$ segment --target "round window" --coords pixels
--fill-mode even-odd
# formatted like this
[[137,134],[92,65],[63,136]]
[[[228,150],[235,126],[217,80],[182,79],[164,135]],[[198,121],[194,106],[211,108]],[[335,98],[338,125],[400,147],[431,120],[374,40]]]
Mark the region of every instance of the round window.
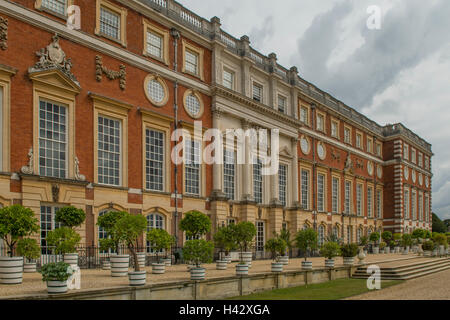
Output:
[[323,143],[319,142],[318,144],[317,151],[318,155],[321,160],[325,160],[326,153],[325,149],[325,145],[324,147]]
[[382,167],[380,166],[378,166],[377,171],[378,178],[380,179],[382,178],[383,170],[382,172]]
[[309,154],[309,143],[306,137],[302,137],[300,143],[302,152],[306,155]]
[[185,99],[184,104],[186,112],[192,117],[195,118],[199,118],[202,114],[202,105],[200,99],[197,94],[196,94],[191,91],[185,95]]
[[372,162],[368,162],[367,168],[368,170],[369,175],[372,176],[374,172],[374,167]]
[[153,75],[148,75],[144,82],[144,90],[147,97],[150,102],[154,105],[158,107],[162,107],[167,103],[168,99],[168,89],[163,79],[157,76]]

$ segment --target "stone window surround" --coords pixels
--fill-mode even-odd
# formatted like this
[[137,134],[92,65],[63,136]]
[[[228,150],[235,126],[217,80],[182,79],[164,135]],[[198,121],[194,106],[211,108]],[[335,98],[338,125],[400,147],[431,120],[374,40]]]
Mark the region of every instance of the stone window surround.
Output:
[[[344,143],[347,144],[352,145],[352,127],[346,124],[344,124]],[[349,130],[349,134],[350,140],[349,142],[345,141],[345,131],[346,129]]]
[[[339,140],[340,138],[340,122],[337,118],[331,117],[330,132],[331,136]],[[336,134],[334,137],[332,134],[332,128],[333,124],[336,124]]]
[[[363,138],[364,136],[363,132],[362,132],[358,130],[356,130],[355,143],[355,147],[361,150],[364,150],[364,142]],[[356,143],[357,139],[358,136],[360,139],[360,145],[359,147]]]
[[[317,197],[316,201],[317,201],[316,207],[318,212],[324,212],[324,213],[328,212],[328,173],[325,169],[317,168],[316,179],[316,187]],[[319,188],[318,179],[319,175],[323,175],[324,177],[324,183],[323,187],[324,191],[323,202],[323,211],[319,211],[319,199],[318,195],[319,193],[318,186]]]
[[[167,85],[165,81],[162,77],[152,74],[150,74],[146,76],[146,77],[143,84],[144,88],[144,91],[147,98],[154,106],[159,107],[166,105],[169,98],[169,90]],[[163,100],[161,102],[157,102],[152,99],[148,91],[148,85],[150,81],[155,80],[159,82],[162,86],[164,90],[165,95]]]
[[331,194],[332,198],[332,203],[333,201],[333,179],[337,179],[338,180],[337,191],[337,212],[333,211],[333,202],[332,205],[332,212],[336,214],[342,213],[341,212],[341,178],[340,176],[336,174],[332,174],[331,177],[331,182],[332,190]]
[[[204,50],[190,43],[184,39],[182,39],[182,72],[193,76],[198,78],[203,81],[204,81]],[[186,52],[187,50],[197,55],[198,59],[197,74],[190,72],[186,70]]]
[[229,64],[222,63],[222,77],[221,79],[223,87],[224,85],[224,73],[225,71],[231,74],[232,76],[232,89],[230,90],[238,91],[237,89],[236,82],[237,76],[236,78],[237,72],[237,70],[229,65]]
[[[204,104],[203,100],[201,96],[196,90],[195,90],[190,89],[186,90],[183,96],[183,106],[185,111],[191,118],[195,119],[199,119],[203,116],[204,112]],[[200,109],[198,114],[197,115],[193,115],[188,109],[186,100],[189,95],[191,95],[191,94],[196,97],[199,101],[200,105]]]
[[309,126],[311,125],[311,109],[309,105],[303,104],[299,104],[299,121],[300,119],[301,109],[304,108],[307,110],[307,118],[305,123],[308,127]]
[[66,5],[65,14],[63,15],[50,9],[42,5],[43,0],[35,0],[35,4],[34,5],[35,9],[54,15],[60,18],[65,19],[67,18],[67,8],[74,4],[74,0],[68,0],[66,1]]
[[312,194],[311,190],[312,186],[312,167],[301,164],[299,169],[300,175],[299,179],[300,183],[300,203],[302,203],[302,189],[301,191],[302,185],[301,180],[302,178],[301,173],[303,170],[309,172],[308,177],[308,191],[307,189],[308,197],[308,208],[303,209],[308,211],[312,210],[312,205],[311,207],[312,201]]
[[[327,134],[327,129],[326,122],[327,118],[326,116],[326,112],[320,111],[320,110],[316,108],[316,127],[315,129],[320,132]],[[323,118],[323,130],[320,130],[318,127],[318,118],[321,117]]]
[[10,97],[11,81],[11,77],[15,75],[16,71],[6,66],[0,65],[0,86],[2,89],[2,111],[3,113],[0,119],[2,119],[1,130],[2,128],[2,133],[0,137],[2,141],[1,145],[2,149],[0,153],[1,158],[0,161],[0,172],[10,172],[10,106]]
[[[157,60],[163,63],[167,66],[169,66],[169,50],[170,32],[156,25],[151,23],[143,17],[143,55]],[[153,33],[161,37],[162,41],[162,57],[158,57],[150,54],[148,51],[147,34],[149,32]]]
[[[123,7],[118,6],[106,0],[96,0],[96,21],[95,34],[98,36],[103,37],[110,40],[118,43],[125,47],[127,46],[127,42],[126,38],[127,32],[126,28],[127,24],[127,9]],[[100,8],[103,7],[119,15],[120,17],[120,39],[115,39],[104,34],[100,32]]]

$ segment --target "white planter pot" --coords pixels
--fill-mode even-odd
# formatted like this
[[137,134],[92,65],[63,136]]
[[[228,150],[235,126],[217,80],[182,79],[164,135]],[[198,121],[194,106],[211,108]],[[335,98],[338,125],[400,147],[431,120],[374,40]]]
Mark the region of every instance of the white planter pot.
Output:
[[228,261],[217,261],[216,264],[216,269],[219,270],[227,270],[228,263],[226,262]]
[[434,249],[432,252],[432,257],[436,257],[438,254],[438,249]]
[[424,251],[424,256],[426,257],[430,257],[432,255],[432,251]]
[[129,264],[129,259],[130,259],[129,255],[111,255],[110,259],[111,261],[111,276],[114,277],[123,277],[127,276],[128,272]]
[[166,265],[165,263],[153,263],[152,266],[152,273],[155,274],[163,274],[165,273],[165,269]]
[[279,273],[283,272],[283,264],[280,262],[272,262],[271,265],[271,271],[275,273]]
[[325,267],[328,268],[334,268],[335,264],[335,260],[333,259],[325,259]]
[[225,256],[223,260],[224,261],[226,261],[229,265],[232,261],[232,257],[230,253],[229,255]]
[[407,248],[404,248],[402,254],[404,255],[408,255],[409,253],[409,247],[405,247]]
[[138,264],[141,269],[145,268],[146,264],[146,253],[137,253]]
[[379,247],[373,247],[373,248],[372,251],[373,249],[373,254],[379,254]]
[[64,254],[63,259],[63,261],[71,266],[78,266],[78,253],[71,253],[69,254]]
[[289,256],[281,256],[278,258],[278,262],[279,262],[283,265],[289,265]]
[[196,281],[198,281],[205,280],[206,270],[207,269],[199,267],[195,267],[190,270],[191,276],[191,280]]
[[26,273],[33,273],[37,272],[36,262],[32,263],[24,263],[23,272]]
[[302,264],[302,269],[305,270],[312,270],[312,262],[310,261],[302,261],[301,266]]
[[252,265],[252,252],[242,252],[241,255],[241,261],[247,263],[250,269]]
[[161,259],[162,263],[163,263],[167,266],[171,266],[172,264],[172,259],[170,258],[164,258],[166,259]]
[[346,266],[353,266],[354,264],[354,257],[343,257],[343,264]]
[[386,246],[385,251],[386,254],[390,254],[390,249],[391,248],[387,247]]
[[237,264],[236,267],[236,274],[237,276],[241,276],[248,275],[249,269],[249,268],[248,264]]
[[49,294],[62,294],[67,293],[68,289],[67,285],[67,281],[47,281],[47,290]]
[[102,270],[111,270],[111,262],[106,260],[105,259],[102,263]]
[[128,272],[129,282],[130,286],[144,286],[146,283],[146,276],[147,272],[145,271],[138,271],[140,272],[135,271],[133,272]]
[[398,254],[399,252],[400,254],[400,247],[395,247],[394,249],[394,253]]
[[23,257],[0,257],[0,284],[21,284],[23,279],[23,269],[24,261]]
[[446,250],[444,245],[440,245],[439,248],[439,255],[442,256],[446,255]]

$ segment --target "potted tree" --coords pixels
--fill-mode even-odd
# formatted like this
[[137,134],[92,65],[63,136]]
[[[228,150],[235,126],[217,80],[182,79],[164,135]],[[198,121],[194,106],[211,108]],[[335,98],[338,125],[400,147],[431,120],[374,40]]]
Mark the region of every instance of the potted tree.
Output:
[[435,244],[434,242],[430,240],[426,240],[423,244],[422,247],[424,251],[424,256],[430,257],[432,254],[432,253],[435,248]]
[[118,277],[127,276],[128,272],[130,258],[128,254],[120,254],[120,239],[115,232],[115,226],[117,222],[129,213],[122,211],[109,211],[98,217],[97,225],[103,229],[106,233],[107,237],[99,240],[100,246],[100,250],[104,252],[112,252],[109,257],[110,261],[110,266],[108,267],[109,260],[104,260],[104,269],[109,270],[110,268],[112,277]]
[[357,244],[353,243],[351,244],[346,244],[341,247],[341,254],[343,258],[343,261],[344,265],[348,266],[352,266],[354,263],[354,258],[357,254],[358,252],[358,248]]
[[39,272],[42,274],[42,280],[47,283],[47,289],[49,294],[62,294],[68,292],[67,281],[73,273],[73,271],[70,265],[64,262],[60,262],[56,263],[50,263],[43,266]]
[[190,270],[191,274],[191,280],[204,280],[206,273],[206,269],[201,267],[201,263],[209,263],[213,260],[214,246],[212,242],[201,239],[195,240],[190,240],[186,242],[183,248],[183,256],[188,260],[196,266]]
[[388,254],[390,253],[390,246],[387,245],[390,244],[390,243],[392,239],[392,233],[389,231],[384,231],[381,236],[385,243],[387,244],[384,249],[385,253]]
[[374,232],[370,234],[370,238],[369,239],[372,243],[372,250],[373,254],[379,254],[379,246],[380,234],[378,232]]
[[307,270],[312,270],[312,262],[308,261],[307,260],[309,254],[312,250],[316,250],[318,246],[318,237],[317,232],[310,228],[308,229],[302,230],[297,233],[296,240],[297,247],[304,253],[304,261],[302,261],[302,269]]
[[402,245],[404,249],[403,252],[404,256],[405,255],[409,254],[409,250],[412,243],[412,239],[410,234],[403,234],[402,239]]
[[272,272],[282,272],[283,270],[283,265],[278,259],[278,257],[284,254],[286,250],[287,246],[286,242],[282,239],[278,237],[273,237],[275,238],[270,239],[266,242],[265,249],[271,253],[271,256],[273,260],[271,267]]
[[[62,224],[66,228],[71,228],[75,233],[75,228],[76,228],[82,225],[86,218],[85,212],[81,209],[76,208],[72,206],[66,206],[56,211],[55,216],[55,222]],[[74,266],[78,265],[78,254],[75,247],[72,251],[64,252],[63,258],[64,262]]]
[[234,237],[235,231],[234,233],[235,224],[230,225],[225,227],[219,228],[219,230],[215,233],[213,238],[214,240],[215,247],[219,249],[221,254],[221,258],[217,262],[217,270],[226,270],[229,263],[231,263],[231,257],[230,252],[236,248],[236,243]]
[[24,261],[23,257],[14,256],[14,250],[17,242],[20,238],[29,236],[39,231],[38,220],[34,217],[35,215],[33,211],[20,205],[15,205],[8,207],[0,208],[0,237],[8,247],[8,257],[0,257],[0,284],[21,284],[23,277],[23,265]]
[[279,238],[283,239],[285,242],[287,246],[285,254],[281,254],[278,259],[284,265],[288,265],[289,263],[289,253],[293,246],[293,242],[291,238],[291,234],[289,230],[283,229],[282,229],[280,233]]
[[367,236],[363,236],[360,238],[359,249],[358,258],[360,263],[362,264],[364,261],[367,255],[367,252],[366,247],[368,243],[369,239]]
[[433,241],[435,242],[436,246],[439,250],[438,252],[439,256],[443,256],[446,255],[446,250],[448,246],[447,236],[445,234],[441,233],[435,233],[433,237]]
[[152,274],[164,274],[165,272],[166,263],[159,259],[159,253],[163,250],[167,252],[172,246],[175,242],[174,237],[169,234],[166,230],[160,229],[152,229],[147,232],[147,239],[151,244],[153,249],[156,253],[157,263],[152,263]]
[[328,268],[334,268],[335,264],[335,260],[334,259],[335,257],[340,255],[340,245],[336,242],[327,242],[322,245],[322,246],[320,250],[320,254],[324,257],[326,258],[325,263],[325,267]]
[[395,244],[394,253],[400,253],[401,242],[402,238],[402,234],[400,233],[394,233],[393,236],[393,240],[394,238]]
[[252,252],[247,251],[251,246],[256,235],[256,228],[254,224],[250,222],[241,222],[235,226],[234,230],[234,234],[233,238],[235,239],[237,245],[240,249],[240,262],[236,266],[236,275],[247,275],[252,262]]
[[[46,239],[48,245],[52,247],[54,254],[63,256],[76,252],[78,244],[80,243],[81,239],[80,235],[74,230],[68,227],[61,227],[48,232]],[[70,258],[64,262],[68,263],[70,265],[76,266],[78,258],[71,260]],[[70,261],[71,263],[67,262]]]
[[140,215],[133,215],[126,213],[121,219],[117,221],[114,227],[114,232],[120,240],[128,249],[133,259],[134,272],[128,272],[129,282],[130,286],[140,286],[145,285],[146,281],[146,271],[142,270],[138,260],[137,249],[139,246],[139,239],[144,233],[147,228],[147,220],[144,216]]
[[382,243],[381,241],[379,245],[380,251],[380,253],[385,253],[385,250],[387,246],[386,242],[382,241]]
[[35,259],[37,259],[40,257],[41,253],[40,247],[35,239],[25,238],[18,241],[17,246],[17,253],[27,259],[24,263],[24,273],[32,273],[36,272],[36,263]]

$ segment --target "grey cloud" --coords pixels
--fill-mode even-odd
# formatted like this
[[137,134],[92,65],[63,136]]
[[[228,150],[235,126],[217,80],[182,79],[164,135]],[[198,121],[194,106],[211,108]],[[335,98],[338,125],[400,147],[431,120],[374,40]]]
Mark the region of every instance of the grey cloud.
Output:
[[257,27],[253,27],[249,34],[250,39],[252,43],[252,46],[256,48],[264,46],[263,45],[264,41],[268,40],[274,35],[275,31],[274,20],[273,16],[267,16],[264,20],[261,26]]

